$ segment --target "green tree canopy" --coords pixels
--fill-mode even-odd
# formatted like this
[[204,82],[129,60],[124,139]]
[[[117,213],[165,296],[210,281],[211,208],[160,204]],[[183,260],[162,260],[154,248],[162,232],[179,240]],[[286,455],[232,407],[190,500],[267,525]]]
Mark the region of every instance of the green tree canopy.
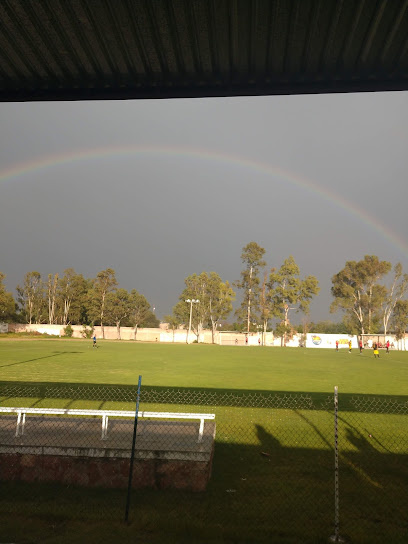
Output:
[[393,319],[392,321],[397,340],[403,339],[405,340],[405,336],[408,325],[408,300],[398,300],[395,306],[395,310],[393,315]]
[[112,292],[109,292],[106,297],[105,312],[105,319],[108,324],[115,323],[117,330],[117,339],[121,339],[120,329],[121,325],[121,322],[129,316],[132,310],[132,299],[128,291],[122,288],[120,288]]
[[16,289],[18,296],[18,302],[20,307],[20,311],[23,313],[28,324],[37,323],[42,323],[43,314],[45,316],[44,286],[41,278],[41,274],[37,271],[26,272],[24,278],[24,282],[23,286],[18,285]]
[[379,284],[379,280],[391,270],[391,264],[387,261],[380,261],[378,257],[374,255],[366,255],[362,261],[347,261],[345,267],[337,274],[333,276],[331,290],[334,300],[329,311],[334,312],[340,310],[344,312],[349,322],[354,320],[359,326],[360,331],[363,335],[365,331],[371,333],[378,328],[378,324],[381,308],[387,296],[387,290],[385,286]]
[[180,325],[180,321],[176,316],[172,314],[173,315],[168,315],[164,316],[164,322],[168,324],[169,328],[173,331],[173,343],[175,340],[175,330],[178,329],[179,325]]
[[0,272],[0,322],[7,322],[11,320],[15,317],[16,305],[12,294],[6,290],[4,283],[6,276],[4,273]]
[[139,326],[144,322],[148,315],[150,310],[150,305],[144,295],[140,294],[137,290],[133,289],[130,294],[130,303],[131,307],[130,314],[130,318],[131,322],[134,327],[134,340],[138,339],[137,338],[137,331]]
[[273,307],[275,315],[279,316],[285,328],[290,325],[289,313],[293,310],[307,314],[309,310],[310,300],[319,293],[318,281],[316,277],[310,275],[302,280],[300,277],[300,271],[293,256],[289,256],[283,263],[279,270],[272,270],[270,275],[268,284],[269,292],[269,297]]
[[59,278],[57,289],[56,303],[57,309],[57,318],[60,323],[64,325],[70,324],[88,324],[89,320],[87,316],[87,312],[88,292],[92,294],[92,281],[84,278],[82,274],[77,274],[73,268],[64,269],[64,275]]
[[393,281],[383,300],[381,309],[384,334],[387,334],[388,325],[398,302],[402,300],[408,290],[408,274],[404,274],[401,263],[397,263],[394,268],[394,276]]
[[[218,323],[229,315],[232,310],[232,302],[235,298],[235,294],[228,282],[223,282],[218,274],[214,272],[202,272],[200,275],[194,274],[185,278],[185,287],[179,298],[180,300],[173,310],[173,314],[179,322],[189,326],[190,312],[191,309],[191,320],[192,330],[199,339],[200,328],[210,326],[212,331],[212,341],[215,342],[215,333]],[[200,300],[196,303],[188,303],[187,300]]]
[[106,300],[107,295],[116,288],[117,282],[114,269],[108,268],[98,273],[96,278],[93,281],[93,288],[89,295],[89,308],[88,312],[93,322],[99,322],[101,327],[102,337],[105,338],[104,331],[104,323]]
[[243,291],[243,299],[240,307],[236,313],[237,318],[246,323],[247,333],[250,329],[251,321],[259,321],[259,306],[260,284],[259,274],[261,269],[266,266],[266,262],[262,259],[265,253],[265,249],[260,246],[255,242],[250,242],[242,249],[241,260],[245,267],[241,272],[241,279],[234,283],[234,286]]

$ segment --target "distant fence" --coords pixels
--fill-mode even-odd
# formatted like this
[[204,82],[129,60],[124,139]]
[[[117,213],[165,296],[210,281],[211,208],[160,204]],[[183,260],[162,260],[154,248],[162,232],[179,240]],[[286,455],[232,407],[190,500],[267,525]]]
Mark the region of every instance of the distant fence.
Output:
[[[200,420],[141,419],[138,427],[130,520],[165,538],[174,530],[174,537],[199,534],[209,541],[214,540],[317,542],[336,534],[360,543],[407,543],[408,525],[408,398],[339,395],[336,430],[333,395],[296,394],[150,388],[144,387],[141,394],[140,410],[164,413],[215,414],[215,419],[205,422],[202,442],[198,440]],[[12,513],[16,520],[41,519],[123,519],[132,437],[132,420],[109,418],[106,441],[101,434],[101,418],[26,415],[24,434],[16,433],[16,415],[0,414],[0,520]],[[134,410],[136,387],[2,383],[0,387],[0,406],[105,410]]]

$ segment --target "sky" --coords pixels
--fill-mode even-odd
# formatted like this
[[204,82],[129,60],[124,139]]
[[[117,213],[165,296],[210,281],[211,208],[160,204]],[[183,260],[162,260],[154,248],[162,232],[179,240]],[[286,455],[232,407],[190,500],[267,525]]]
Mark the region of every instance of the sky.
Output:
[[343,268],[347,260],[361,260],[367,253],[408,268],[407,172],[408,168],[408,92],[155,100],[26,103],[0,103],[0,270],[6,274],[6,287],[13,292],[28,271],[37,270],[45,277],[71,267],[89,279],[108,267],[114,268],[120,287],[144,293],[160,320],[176,305],[188,274],[214,271],[230,283],[240,278],[242,248],[253,240],[264,248],[268,267],[280,267],[284,259],[293,254],[303,277],[312,274],[318,278],[321,291],[310,306],[310,318],[315,321],[326,319],[341,320],[341,314],[329,314],[331,277]]

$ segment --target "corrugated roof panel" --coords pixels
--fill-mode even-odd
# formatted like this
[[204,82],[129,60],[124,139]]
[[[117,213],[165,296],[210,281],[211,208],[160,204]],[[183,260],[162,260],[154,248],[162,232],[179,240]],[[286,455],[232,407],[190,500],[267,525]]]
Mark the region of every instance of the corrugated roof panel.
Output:
[[408,89],[408,0],[387,1],[325,0],[3,0],[0,5],[0,100],[26,100],[238,95]]

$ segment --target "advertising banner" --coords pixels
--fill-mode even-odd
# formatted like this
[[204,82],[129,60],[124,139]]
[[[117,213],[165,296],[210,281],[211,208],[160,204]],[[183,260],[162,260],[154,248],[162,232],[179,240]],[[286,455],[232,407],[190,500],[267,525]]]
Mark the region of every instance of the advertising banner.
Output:
[[336,341],[338,341],[338,345],[339,349],[349,348],[349,343],[351,339],[352,344],[352,348],[358,348],[358,339],[356,336],[352,336],[345,334],[331,334],[307,333],[306,346],[308,348],[317,348],[336,349]]

